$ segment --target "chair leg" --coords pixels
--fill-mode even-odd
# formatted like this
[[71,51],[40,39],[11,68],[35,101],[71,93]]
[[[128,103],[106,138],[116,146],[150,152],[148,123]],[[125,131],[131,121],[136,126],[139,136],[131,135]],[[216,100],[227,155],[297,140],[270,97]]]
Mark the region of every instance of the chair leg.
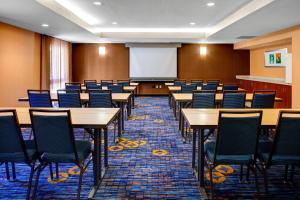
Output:
[[243,165],[240,165],[240,182],[242,182],[243,178]]
[[82,181],[84,170],[84,168],[82,167],[80,167],[80,173],[78,185],[77,198],[79,200],[80,198],[81,191]]
[[[259,195],[260,191],[259,190],[259,185],[257,177],[257,170],[256,165],[255,163],[252,167],[250,166],[248,166],[248,172],[250,167],[251,167],[251,168],[253,171],[255,178],[256,191]],[[249,177],[248,178],[249,180]]]
[[7,180],[11,180],[10,179],[9,166],[7,161],[6,163],[5,161],[6,175]]
[[15,163],[13,162],[11,163],[12,167],[12,170],[13,180],[16,180],[16,172]]
[[265,166],[263,166],[263,170],[262,168],[263,172],[264,180],[265,191],[268,195],[269,192],[268,187],[268,177],[267,170]]
[[214,186],[213,183],[214,185],[213,181],[212,168],[213,167],[209,167],[210,182],[211,197],[211,199],[214,199]]
[[52,163],[49,163],[50,177],[52,181],[54,179],[53,174]]
[[59,179],[59,167],[57,162],[56,165],[56,178]]
[[[40,174],[42,170],[44,167],[43,165],[39,165],[38,169],[37,170],[37,175],[36,176],[34,188],[32,198],[34,200],[36,198],[36,194],[39,180]],[[52,167],[51,168],[52,170]]]
[[29,136],[29,140],[31,140],[33,135],[33,130],[31,129]]
[[26,199],[27,200],[31,199],[30,198],[31,189],[32,185],[32,181],[34,173],[35,162],[34,164],[33,162],[33,166],[32,164],[31,168],[30,176],[28,186],[27,192]]

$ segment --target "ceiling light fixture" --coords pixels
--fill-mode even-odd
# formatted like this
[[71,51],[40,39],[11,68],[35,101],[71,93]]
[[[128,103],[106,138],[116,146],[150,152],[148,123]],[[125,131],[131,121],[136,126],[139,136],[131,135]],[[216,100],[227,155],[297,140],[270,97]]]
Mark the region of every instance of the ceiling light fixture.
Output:
[[91,15],[86,11],[84,10],[71,0],[54,0],[63,7],[71,12],[85,22],[90,25],[94,25],[99,24],[99,20]]
[[209,7],[211,7],[215,6],[215,3],[213,2],[208,2],[206,5]]
[[119,23],[115,22],[112,22],[113,25],[117,25]]
[[49,27],[49,25],[47,24],[43,24],[40,26],[45,27]]
[[197,23],[193,22],[188,23],[192,26],[193,26]]
[[103,4],[101,3],[102,2],[96,1],[92,3],[97,6],[101,6]]

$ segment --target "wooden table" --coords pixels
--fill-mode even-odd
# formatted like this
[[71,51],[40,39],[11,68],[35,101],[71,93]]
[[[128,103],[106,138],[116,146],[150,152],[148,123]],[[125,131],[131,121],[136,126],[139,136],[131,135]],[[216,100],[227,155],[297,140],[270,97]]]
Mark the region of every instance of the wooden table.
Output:
[[[132,115],[131,114],[131,105],[130,103],[131,93],[112,93],[112,101],[117,102],[119,106],[121,109],[121,126],[123,131],[124,129],[124,104],[128,103],[127,112],[128,116]],[[80,93],[80,97],[81,101],[86,102],[90,101],[89,100],[89,94],[87,93]],[[51,93],[51,100],[54,101],[58,101],[57,93]],[[20,102],[29,101],[28,96],[20,98],[19,99]]]
[[[174,82],[166,82],[165,85],[168,86],[174,86]],[[223,84],[221,83],[219,83],[219,86],[223,86]],[[190,85],[192,83],[187,83],[187,85]],[[203,83],[203,85],[206,85],[208,83]]]
[[[173,92],[177,92],[181,91],[181,86],[168,86],[168,90],[172,93]],[[223,87],[222,86],[218,86],[217,89],[218,92],[222,92],[223,91]],[[247,91],[245,89],[239,88],[238,87],[238,91]],[[196,90],[201,90],[202,88],[201,87],[197,87]]]
[[[102,178],[104,177],[105,171],[108,167],[108,131],[107,133],[108,125],[111,124],[120,114],[120,108],[66,108],[45,108],[43,109],[60,110],[70,110],[71,114],[71,120],[73,128],[88,128],[93,129],[92,133],[94,138],[94,151],[92,152],[93,160],[93,186],[89,194],[89,198],[93,198],[97,191],[100,185]],[[16,109],[18,120],[21,127],[31,127],[31,122],[29,112],[29,108],[23,108],[19,107],[13,108],[5,108],[1,107],[0,109]],[[101,150],[101,138],[102,130],[104,133],[104,169],[102,172],[101,164],[102,166],[101,159],[102,155]],[[120,127],[120,119],[118,128],[119,133],[121,132]]]
[[[192,153],[192,168],[194,171],[200,182],[200,186],[204,188],[204,133],[204,129],[214,128],[218,128],[218,123],[219,111],[230,110],[233,109],[182,109],[182,114],[189,127],[193,129]],[[280,109],[251,109],[254,110],[263,110],[262,123],[262,128],[273,128],[276,126]],[[196,148],[197,132],[198,134],[198,165],[196,169]],[[243,111],[252,110],[250,109],[234,109],[234,111],[242,110]]]
[[[177,108],[176,104],[178,101],[179,105],[179,129],[181,129],[182,123],[182,118],[180,110],[182,109],[184,103],[187,103],[192,101],[192,93],[172,93],[172,96],[174,100],[175,104],[176,105],[173,105],[174,116],[177,118]],[[216,96],[215,100],[217,104],[220,104],[223,100],[223,93],[216,93]],[[246,102],[252,102],[253,98],[253,93],[246,93]],[[282,100],[281,98],[275,97],[275,101],[277,102],[281,102]]]

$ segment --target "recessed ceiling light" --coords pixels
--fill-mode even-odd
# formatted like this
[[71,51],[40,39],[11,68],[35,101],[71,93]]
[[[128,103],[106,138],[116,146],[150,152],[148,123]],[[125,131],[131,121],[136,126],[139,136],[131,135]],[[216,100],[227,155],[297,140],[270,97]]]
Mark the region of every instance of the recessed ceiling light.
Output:
[[196,24],[195,22],[190,22],[189,24],[192,26]]
[[96,1],[92,3],[95,5],[100,6],[103,4],[101,2],[97,1]]
[[215,6],[215,3],[213,2],[208,2],[206,5],[209,7],[211,7]]
[[49,27],[49,25],[47,24],[43,24],[40,26],[45,27]]
[[115,22],[112,22],[113,25],[117,25],[119,23]]

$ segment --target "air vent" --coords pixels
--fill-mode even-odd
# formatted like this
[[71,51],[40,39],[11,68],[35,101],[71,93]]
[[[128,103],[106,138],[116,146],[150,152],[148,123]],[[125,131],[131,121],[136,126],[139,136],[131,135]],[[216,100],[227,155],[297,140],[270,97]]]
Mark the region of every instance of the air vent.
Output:
[[251,39],[257,36],[240,36],[235,39],[238,39],[242,40],[247,39]]

